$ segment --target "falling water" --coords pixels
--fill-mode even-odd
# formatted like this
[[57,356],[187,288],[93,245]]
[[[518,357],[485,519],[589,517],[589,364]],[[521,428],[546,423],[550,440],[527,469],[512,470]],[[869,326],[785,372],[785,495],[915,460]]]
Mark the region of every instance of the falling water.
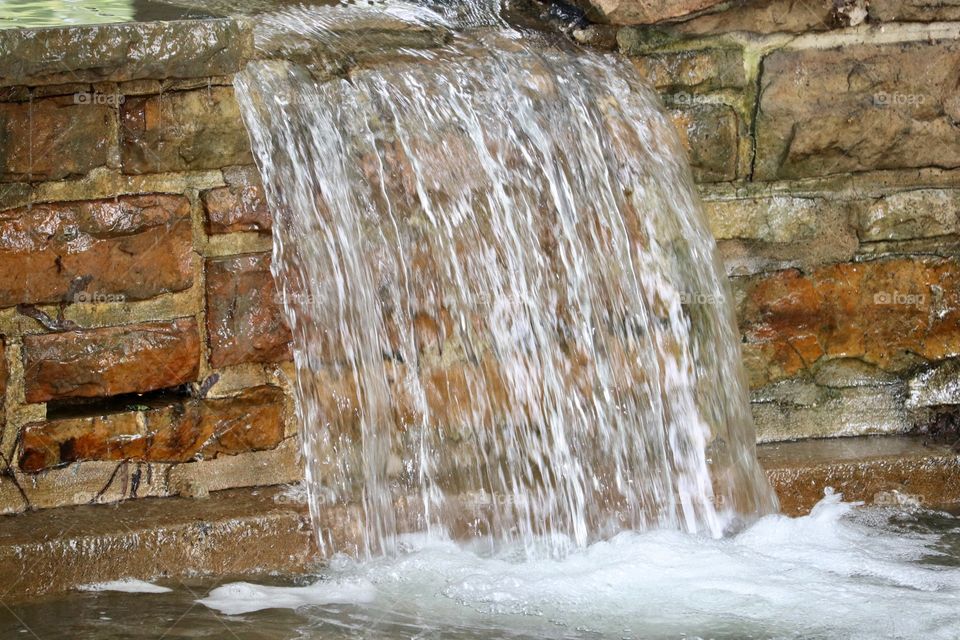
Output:
[[[643,84],[628,62],[519,33],[502,24],[457,31],[455,10],[390,3],[373,8],[292,9],[265,19],[260,44],[282,36],[296,42],[281,60],[254,61],[238,78],[236,86],[275,219],[273,269],[294,336],[297,399],[313,520],[343,505],[362,505],[360,555],[393,551],[402,531],[479,536],[561,554],[623,530],[671,528],[718,537],[742,521],[777,509],[774,497],[755,459],[754,434],[729,296],[676,133],[654,93]],[[362,37],[376,31],[370,19],[388,19],[431,46],[388,53],[363,50]],[[336,63],[338,50],[357,63],[348,69]],[[476,28],[482,12],[475,8],[466,20]],[[321,545],[332,543],[318,526]]]

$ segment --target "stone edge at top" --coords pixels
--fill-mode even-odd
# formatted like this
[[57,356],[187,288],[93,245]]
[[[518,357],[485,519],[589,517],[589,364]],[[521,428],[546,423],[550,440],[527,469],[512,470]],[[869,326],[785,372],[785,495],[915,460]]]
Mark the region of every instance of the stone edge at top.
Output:
[[0,30],[0,87],[21,85],[34,86],[80,83],[119,82],[147,79],[186,79],[230,75],[240,70],[254,55],[253,28],[248,20],[234,18],[214,18],[189,20],[142,22]]

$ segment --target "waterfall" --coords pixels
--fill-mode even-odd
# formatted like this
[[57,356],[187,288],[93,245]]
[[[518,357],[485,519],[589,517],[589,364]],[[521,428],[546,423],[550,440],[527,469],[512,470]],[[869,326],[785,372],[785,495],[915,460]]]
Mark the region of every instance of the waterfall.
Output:
[[[626,529],[672,528],[714,537],[776,508],[776,501],[755,456],[754,433],[730,297],[677,134],[658,100],[625,59],[581,50],[554,39],[523,34],[473,9],[465,20],[449,5],[417,6],[397,3],[288,10],[263,19],[261,43],[291,42],[281,58],[251,62],[235,84],[274,217],[273,271],[294,337],[296,397],[312,516],[318,524],[337,507],[359,505],[360,544],[344,550],[317,524],[320,545],[363,555],[395,552],[398,533],[410,530],[520,544],[558,555]],[[401,26],[399,44],[377,50],[377,20]],[[430,46],[415,48],[404,40],[429,40]]]

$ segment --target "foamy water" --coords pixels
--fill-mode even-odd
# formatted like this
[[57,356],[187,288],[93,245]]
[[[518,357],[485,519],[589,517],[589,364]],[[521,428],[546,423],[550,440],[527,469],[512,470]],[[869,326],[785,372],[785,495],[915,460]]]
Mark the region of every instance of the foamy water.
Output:
[[120,579],[122,580],[111,581],[81,585],[77,590],[96,592],[110,591],[126,593],[166,593],[172,591],[170,588],[153,584],[149,582],[135,579]]
[[739,638],[958,638],[957,612],[960,599],[960,569],[940,564],[939,535],[889,523],[894,509],[857,509],[830,493],[804,518],[769,515],[735,536],[716,540],[675,531],[625,532],[558,560],[547,555],[522,561],[510,548],[490,556],[448,540],[407,535],[401,555],[362,562],[340,559],[312,585],[298,588],[262,587],[237,582],[214,589],[200,603],[229,615],[276,607],[300,609],[316,622],[354,632],[384,624],[413,633],[492,637]]

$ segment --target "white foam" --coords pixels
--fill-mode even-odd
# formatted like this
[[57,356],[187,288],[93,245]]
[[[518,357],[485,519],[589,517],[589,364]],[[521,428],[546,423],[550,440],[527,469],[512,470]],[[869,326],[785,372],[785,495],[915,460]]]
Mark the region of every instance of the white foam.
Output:
[[145,581],[133,579],[122,579],[120,580],[82,585],[78,587],[79,590],[95,592],[106,591],[133,593],[152,593],[154,594],[172,592],[170,588],[157,585]]
[[321,607],[307,613],[337,623],[321,606],[332,603],[355,604],[373,619],[417,620],[437,629],[498,628],[542,634],[559,626],[571,632],[649,638],[680,636],[790,638],[894,638],[957,639],[957,611],[960,604],[960,570],[917,561],[937,553],[930,548],[938,537],[889,527],[890,510],[858,510],[830,494],[807,517],[768,516],[735,537],[717,540],[671,531],[621,534],[560,560],[546,557],[517,561],[514,549],[486,556],[448,541],[415,536],[405,539],[407,553],[364,563],[341,561],[332,565],[320,582],[304,588],[282,589],[240,583],[217,588],[201,603],[229,614],[275,607],[300,608],[311,604]]
[[235,615],[270,608],[282,608],[295,609],[308,605],[348,604],[359,604],[373,601],[377,591],[371,583],[364,581],[343,581],[331,582],[322,580],[306,587],[286,587],[264,586],[244,582],[232,583],[213,589],[200,603],[228,615]]

